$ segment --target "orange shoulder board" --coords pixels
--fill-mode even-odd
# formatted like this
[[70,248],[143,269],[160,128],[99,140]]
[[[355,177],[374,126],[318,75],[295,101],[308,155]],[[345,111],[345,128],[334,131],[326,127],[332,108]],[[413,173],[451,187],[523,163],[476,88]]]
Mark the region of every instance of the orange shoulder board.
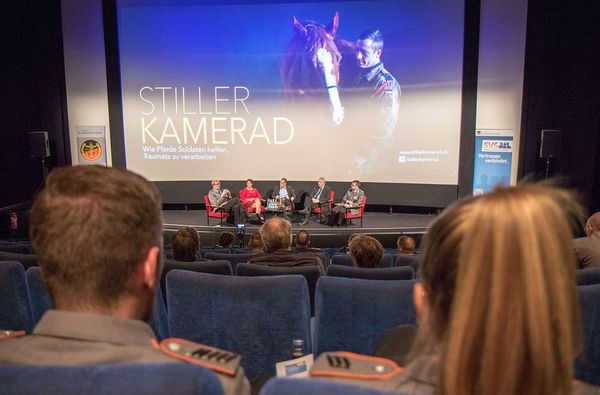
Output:
[[397,365],[394,361],[383,358],[357,354],[350,352],[340,351],[342,352],[326,352],[321,354],[314,363],[309,374],[313,377],[326,377],[349,378],[367,380],[388,380],[400,373],[403,369]]
[[213,347],[178,338],[168,338],[161,341],[156,347],[167,355],[180,360],[207,368],[219,373],[225,374],[233,377],[236,376],[242,357],[238,354],[226,351]]
[[0,340],[3,340],[11,338],[22,337],[26,335],[26,332],[22,330],[16,331],[4,330],[0,330]]

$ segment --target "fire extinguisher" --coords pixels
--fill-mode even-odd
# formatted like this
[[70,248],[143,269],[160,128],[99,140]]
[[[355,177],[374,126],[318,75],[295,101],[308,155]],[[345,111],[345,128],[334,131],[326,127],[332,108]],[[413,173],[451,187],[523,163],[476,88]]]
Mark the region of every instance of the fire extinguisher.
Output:
[[14,212],[10,214],[10,231],[15,232],[17,232],[18,228],[18,218],[17,213]]

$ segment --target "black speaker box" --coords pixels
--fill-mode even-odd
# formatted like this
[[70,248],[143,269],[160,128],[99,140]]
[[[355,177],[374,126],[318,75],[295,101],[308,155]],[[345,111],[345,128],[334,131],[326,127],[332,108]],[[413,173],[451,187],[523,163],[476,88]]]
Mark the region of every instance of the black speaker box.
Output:
[[45,131],[36,131],[34,132],[29,132],[30,154],[31,158],[40,157],[50,157],[50,150],[48,137],[48,133]]
[[540,153],[539,156],[544,159],[551,158],[556,158],[560,157],[562,149],[562,132],[559,130],[551,130],[545,129],[541,131]]

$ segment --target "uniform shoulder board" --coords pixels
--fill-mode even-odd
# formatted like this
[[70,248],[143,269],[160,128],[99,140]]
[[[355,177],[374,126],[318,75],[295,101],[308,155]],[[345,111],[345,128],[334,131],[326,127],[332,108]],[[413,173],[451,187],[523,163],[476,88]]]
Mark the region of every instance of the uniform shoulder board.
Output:
[[314,363],[309,374],[314,377],[327,377],[350,378],[368,380],[389,380],[404,370],[393,361],[383,358],[357,354],[350,352],[325,352],[319,356]]
[[158,348],[167,355],[186,362],[208,368],[216,372],[225,374],[233,377],[236,376],[242,357],[238,354],[226,351],[213,347],[178,338],[169,338],[163,340],[158,344]]
[[26,335],[26,332],[22,330],[17,331],[5,330],[0,330],[0,340],[3,340],[11,338],[22,337]]

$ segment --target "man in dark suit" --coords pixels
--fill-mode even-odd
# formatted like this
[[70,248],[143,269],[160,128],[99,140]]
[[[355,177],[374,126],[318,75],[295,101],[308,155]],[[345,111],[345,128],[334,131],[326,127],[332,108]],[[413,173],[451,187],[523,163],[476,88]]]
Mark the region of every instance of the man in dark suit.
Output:
[[286,206],[290,206],[294,201],[296,197],[295,192],[293,187],[287,184],[287,178],[281,178],[278,185],[275,186],[271,195],[271,198],[276,199],[282,199],[282,200]]
[[326,186],[326,181],[324,177],[319,177],[317,184],[311,193],[304,200],[304,208],[300,212],[305,217],[299,225],[304,225],[308,223],[309,217],[312,209],[319,207],[321,208],[323,217],[326,218],[329,214],[330,209],[327,203],[329,199],[331,190],[330,188]]

